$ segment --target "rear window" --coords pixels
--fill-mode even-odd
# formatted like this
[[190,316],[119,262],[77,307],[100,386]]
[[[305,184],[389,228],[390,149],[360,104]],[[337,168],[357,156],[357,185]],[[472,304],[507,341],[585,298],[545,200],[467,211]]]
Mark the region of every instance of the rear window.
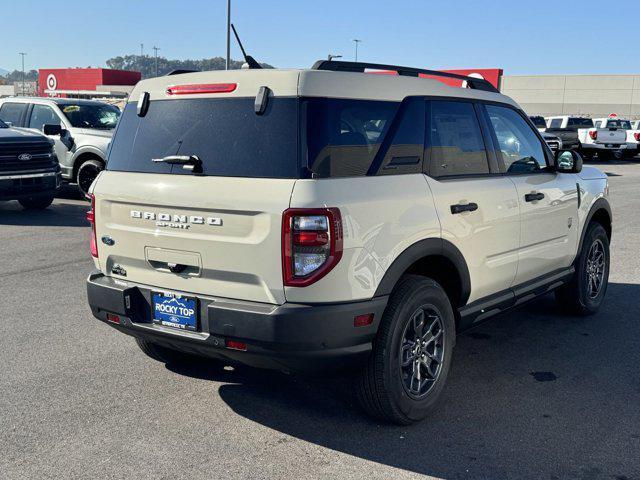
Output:
[[540,116],[531,116],[533,117],[529,117],[534,125],[538,128],[546,128],[546,124],[544,118]]
[[608,120],[606,126],[606,128],[613,128],[629,130],[631,129],[631,124],[629,121],[623,120]]
[[109,156],[107,169],[115,171],[158,173],[192,174],[180,166],[154,162],[151,160],[176,155],[197,155],[202,162],[204,175],[220,176],[288,178],[298,178],[300,174],[298,162],[298,101],[293,98],[271,98],[264,115],[256,115],[254,111],[254,98],[190,99],[152,101],[145,117],[138,117],[136,102],[127,104],[118,125]]
[[582,118],[572,117],[568,119],[568,127],[577,128],[590,128],[594,127],[593,120],[589,118]]

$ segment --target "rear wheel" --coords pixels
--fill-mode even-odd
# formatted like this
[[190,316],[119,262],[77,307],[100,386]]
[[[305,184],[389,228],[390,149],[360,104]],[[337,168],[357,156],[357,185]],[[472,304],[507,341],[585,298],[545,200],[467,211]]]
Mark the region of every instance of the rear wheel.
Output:
[[54,199],[54,195],[47,195],[45,196],[37,196],[22,198],[18,200],[22,207],[29,210],[38,209],[44,209],[51,205]]
[[407,275],[401,279],[390,299],[382,319],[369,361],[357,384],[357,394],[362,407],[375,418],[402,425],[406,425],[422,420],[433,411],[444,386],[449,371],[453,347],[455,343],[455,323],[452,307],[446,294],[437,282],[421,276]]
[[99,173],[105,168],[101,161],[94,159],[90,159],[83,162],[79,167],[76,176],[76,181],[79,189],[82,195],[85,197],[88,193],[91,185]]
[[576,270],[573,278],[570,283],[556,290],[556,300],[561,307],[570,313],[581,315],[589,315],[597,312],[604,299],[608,284],[610,258],[609,247],[609,240],[606,232],[600,224],[594,222],[590,224],[584,238],[583,247],[575,265]]

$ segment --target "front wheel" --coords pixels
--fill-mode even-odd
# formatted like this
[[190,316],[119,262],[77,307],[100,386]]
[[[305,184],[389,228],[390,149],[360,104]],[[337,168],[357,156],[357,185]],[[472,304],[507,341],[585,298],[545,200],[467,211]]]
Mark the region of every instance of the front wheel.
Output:
[[455,323],[452,307],[446,293],[437,282],[421,276],[407,275],[402,278],[391,296],[380,325],[368,363],[357,384],[358,398],[365,411],[375,418],[402,425],[406,425],[422,420],[433,411],[442,391],[449,371],[455,339]]
[[89,191],[91,185],[97,176],[104,168],[102,161],[91,159],[85,161],[79,166],[76,177],[76,181],[81,194],[86,197]]
[[47,195],[45,196],[35,196],[22,198],[18,200],[22,207],[29,210],[40,209],[44,209],[50,206],[54,199],[54,195]]
[[571,313],[581,315],[590,315],[596,313],[604,300],[608,284],[610,259],[609,244],[609,239],[604,228],[599,223],[591,223],[585,235],[582,250],[575,264],[576,270],[571,282],[555,291],[556,299],[560,307]]

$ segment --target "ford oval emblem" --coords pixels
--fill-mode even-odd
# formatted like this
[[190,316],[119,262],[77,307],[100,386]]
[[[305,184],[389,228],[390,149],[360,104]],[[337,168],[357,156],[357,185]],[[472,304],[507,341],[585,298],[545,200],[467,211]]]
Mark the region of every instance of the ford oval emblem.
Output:
[[18,160],[23,161],[28,161],[32,159],[32,155],[27,153],[23,153],[18,156]]

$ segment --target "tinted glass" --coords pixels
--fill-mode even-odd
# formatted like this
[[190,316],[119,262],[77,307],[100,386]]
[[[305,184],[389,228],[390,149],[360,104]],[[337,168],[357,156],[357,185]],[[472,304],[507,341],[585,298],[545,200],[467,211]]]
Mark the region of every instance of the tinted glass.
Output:
[[550,119],[549,127],[552,128],[561,128],[562,123],[562,119],[552,119],[551,121]]
[[0,107],[0,119],[6,122],[11,122],[15,126],[21,126],[21,121],[23,113],[26,111],[28,104],[24,103],[13,103],[9,102],[7,103],[3,103]]
[[529,117],[534,125],[538,128],[546,128],[546,124],[544,118],[539,116],[531,116],[533,117]]
[[106,130],[115,128],[120,115],[120,111],[117,107],[110,105],[76,104],[60,104],[59,107],[72,126],[78,128],[97,129]]
[[596,128],[601,128],[603,122],[600,119],[599,121],[595,121],[594,126]]
[[382,157],[382,162],[376,159],[375,163],[381,167],[371,174],[385,175],[396,174],[423,173],[423,161],[425,146],[425,101],[421,98],[406,99],[398,111],[379,153],[377,157]]
[[43,105],[34,104],[31,114],[28,127],[40,130],[42,130],[45,124],[51,124],[60,125],[60,120],[51,107]]
[[303,99],[301,106],[303,120],[303,134],[306,140],[302,143],[306,146],[306,161],[311,171],[321,177],[357,176],[366,175],[380,147],[382,141],[401,104],[393,102],[317,98]]
[[490,172],[484,143],[479,124],[474,108],[471,103],[462,102],[434,101],[428,102],[427,125],[428,136],[427,143],[430,154],[430,175],[436,177],[455,175],[482,174]]
[[628,130],[631,129],[631,124],[629,121],[625,120],[608,120],[607,123],[606,128],[615,128]]
[[223,176],[289,178],[299,178],[297,139],[298,135],[297,100],[288,98],[271,98],[264,115],[256,115],[254,111],[254,98],[234,98],[230,99],[183,99],[151,102],[147,114],[142,118],[137,116],[136,103],[127,104],[113,139],[107,166],[107,170],[183,174],[191,174],[180,166],[152,162],[152,160],[172,155],[196,155],[202,160],[204,175]]
[[568,127],[577,128],[591,128],[594,126],[593,121],[592,119],[588,118],[569,117],[568,122]]
[[514,110],[509,108],[487,105],[486,109],[498,140],[502,160],[507,173],[523,173],[540,171],[546,167],[546,160],[542,143],[527,122]]

